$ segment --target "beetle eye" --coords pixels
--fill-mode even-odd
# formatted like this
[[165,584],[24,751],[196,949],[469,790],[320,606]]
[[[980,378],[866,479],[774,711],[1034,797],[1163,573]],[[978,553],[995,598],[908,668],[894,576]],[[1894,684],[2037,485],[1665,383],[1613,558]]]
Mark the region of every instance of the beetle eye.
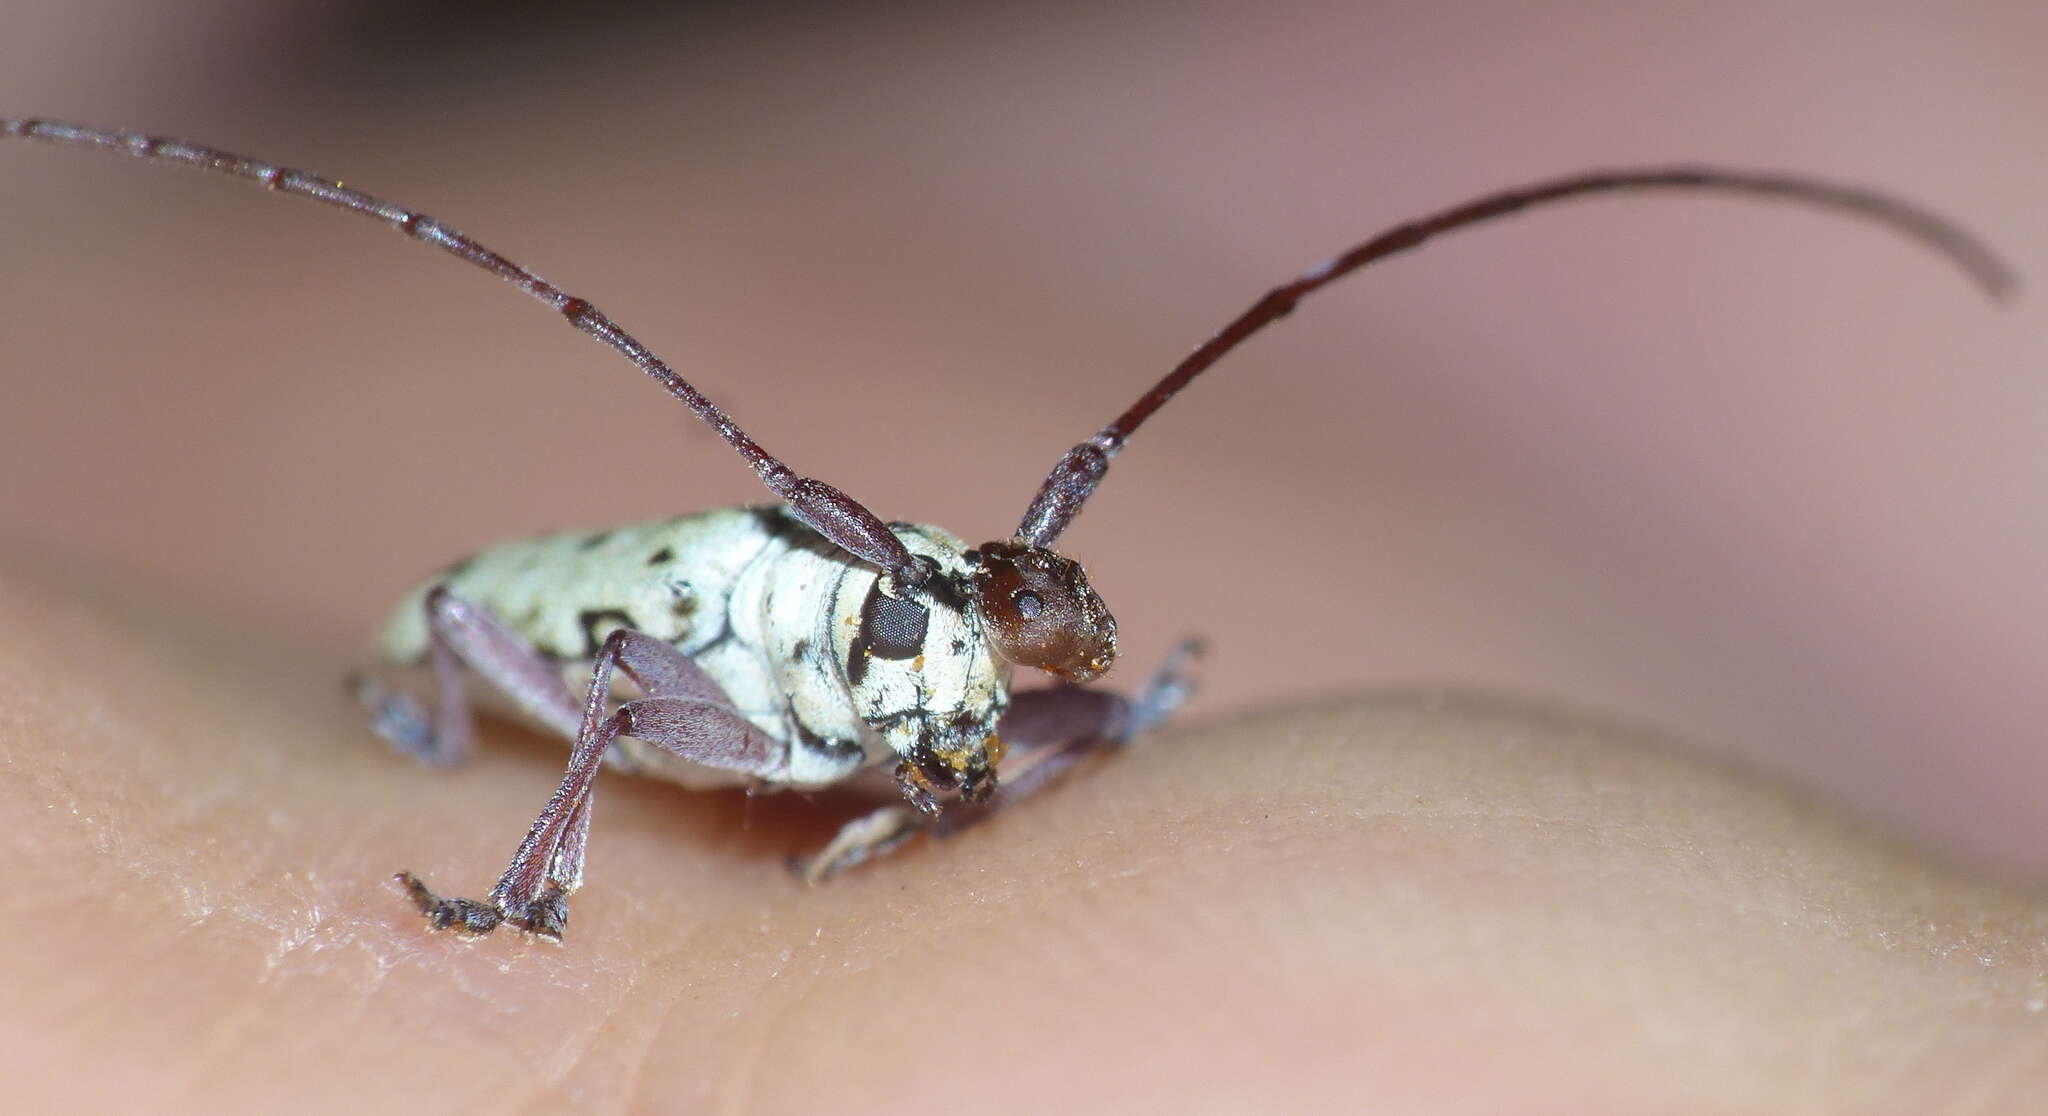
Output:
[[1036,619],[1042,614],[1044,607],[1043,602],[1040,597],[1028,590],[1019,590],[1011,598],[1020,616],[1026,619]]
[[926,607],[913,600],[891,597],[882,592],[879,583],[871,591],[862,609],[860,638],[871,656],[894,660],[907,659],[922,653],[929,617]]

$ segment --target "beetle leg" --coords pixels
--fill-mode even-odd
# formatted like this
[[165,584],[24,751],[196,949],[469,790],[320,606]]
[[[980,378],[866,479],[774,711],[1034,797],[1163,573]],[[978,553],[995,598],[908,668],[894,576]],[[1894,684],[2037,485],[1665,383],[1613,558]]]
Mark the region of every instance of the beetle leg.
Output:
[[1198,639],[1188,638],[1175,645],[1135,698],[1069,685],[1016,694],[998,729],[1019,764],[1007,765],[995,795],[983,804],[959,804],[931,823],[939,836],[950,834],[986,819],[1006,804],[1024,799],[1054,782],[1091,755],[1120,748],[1136,736],[1162,725],[1191,696],[1194,687],[1189,668],[1203,650]]
[[890,803],[845,823],[823,849],[811,857],[794,859],[789,866],[808,884],[814,885],[834,874],[892,850],[911,838],[925,826],[927,817],[919,811],[902,803]]
[[355,694],[371,712],[372,727],[402,754],[440,767],[466,759],[471,747],[472,715],[463,693],[462,666],[466,665],[535,719],[567,737],[577,737],[583,711],[562,682],[555,665],[480,606],[439,585],[427,593],[424,604],[429,634],[429,661],[436,685],[436,703],[430,718],[416,700],[364,674],[350,681]]
[[946,835],[989,815],[994,809],[1032,794],[1072,767],[1087,754],[1128,740],[1134,702],[1116,693],[1065,684],[1054,688],[1015,693],[997,731],[1007,750],[996,792],[987,802],[976,805],[953,801],[937,819],[898,800],[847,822],[818,854],[792,863],[792,867],[808,884],[817,884],[829,876],[899,847],[921,830]]
[[[671,645],[636,632],[621,630],[611,634],[597,658],[580,725],[561,784],[537,816],[501,878],[485,900],[440,897],[409,872],[396,877],[433,926],[485,934],[503,920],[544,937],[559,939],[566,922],[566,897],[580,886],[590,823],[594,777],[607,748],[621,734],[646,742],[692,762],[767,779],[779,777],[788,763],[784,748],[739,714],[715,683]],[[607,713],[613,668],[624,670],[647,695]]]
[[[351,675],[347,685],[369,713],[371,728],[401,755],[433,767],[453,766],[468,760],[472,750],[472,715],[463,692],[460,657],[440,630],[430,619],[428,659],[437,695],[430,714],[416,698],[367,673]],[[560,698],[573,712],[573,701],[564,690]]]
[[936,836],[949,835],[990,817],[994,812],[1048,786],[1092,754],[1117,748],[1168,719],[1193,691],[1187,668],[1200,652],[1200,643],[1190,638],[1176,646],[1136,698],[1072,685],[1016,693],[998,728],[1008,751],[996,793],[985,804],[953,803],[935,820],[900,803],[891,803],[846,823],[820,853],[792,865],[807,883],[815,884],[831,875],[900,846],[920,830],[929,829]]

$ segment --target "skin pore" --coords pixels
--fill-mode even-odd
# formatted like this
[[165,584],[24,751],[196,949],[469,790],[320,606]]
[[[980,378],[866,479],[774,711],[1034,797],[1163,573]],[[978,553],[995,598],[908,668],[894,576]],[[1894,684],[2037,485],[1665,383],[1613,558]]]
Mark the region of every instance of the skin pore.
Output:
[[1594,715],[1485,693],[1388,689],[1172,727],[991,822],[806,888],[784,868],[850,812],[841,802],[691,793],[628,778],[601,778],[590,874],[560,948],[508,934],[473,943],[428,932],[387,881],[405,867],[466,887],[486,884],[559,774],[560,750],[512,730],[486,727],[477,761],[453,772],[425,771],[384,751],[336,683],[344,665],[189,621],[150,621],[17,567],[0,579],[0,816],[10,874],[0,1071],[24,1109],[256,1110],[327,1097],[368,1105],[783,1111],[810,1105],[917,1112],[969,1107],[1216,1110],[1334,1106],[1384,1111],[2001,1112],[2023,1109],[2048,1081],[2048,900],[1935,862],[1820,805]]

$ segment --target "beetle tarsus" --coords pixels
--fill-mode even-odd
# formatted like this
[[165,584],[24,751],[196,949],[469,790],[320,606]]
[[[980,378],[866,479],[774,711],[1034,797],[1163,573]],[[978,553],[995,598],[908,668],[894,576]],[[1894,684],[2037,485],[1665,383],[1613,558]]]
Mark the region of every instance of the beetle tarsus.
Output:
[[1149,731],[1165,722],[1193,693],[1196,687],[1191,667],[1207,650],[1201,637],[1188,636],[1178,642],[1155,671],[1131,706],[1128,723],[1123,734],[1126,738]]
[[[433,892],[419,877],[409,872],[399,872],[394,878],[426,918],[432,930],[453,930],[465,936],[478,936],[489,933],[505,920],[505,915],[495,905],[471,899],[442,897]],[[559,938],[559,927],[554,935]]]
[[555,942],[561,941],[568,920],[567,895],[560,887],[549,886],[534,900],[517,904],[501,901],[505,921],[536,936]]
[[438,747],[432,719],[422,704],[411,696],[394,690],[367,674],[353,674],[346,681],[347,688],[370,714],[371,728],[374,733],[388,742],[398,754],[432,766],[450,766],[453,761]]

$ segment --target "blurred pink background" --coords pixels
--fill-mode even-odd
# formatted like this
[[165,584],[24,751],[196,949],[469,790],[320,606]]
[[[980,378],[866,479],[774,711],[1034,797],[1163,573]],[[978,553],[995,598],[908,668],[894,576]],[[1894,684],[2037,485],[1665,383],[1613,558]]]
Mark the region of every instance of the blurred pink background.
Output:
[[[1804,210],[1704,198],[1588,202],[1463,235],[1333,288],[1201,382],[1138,437],[1063,548],[1086,562],[1126,631],[1126,686],[1184,631],[1213,637],[1199,716],[1305,694],[1421,679],[1512,688],[1619,712],[1827,794],[1953,852],[2036,875],[2048,872],[2048,585],[2048,213],[2041,5],[1605,7],[1288,4],[821,7],[803,16],[716,5],[670,11],[193,3],[171,8],[91,1],[10,12],[0,56],[0,109],[159,131],[333,174],[444,218],[604,307],[723,403],[771,449],[892,516],[942,523],[973,541],[1007,533],[1047,466],[1266,287],[1383,226],[1491,189],[1590,166],[1683,160],[1796,170],[1888,188],[1965,220],[2031,281],[2015,306],[1990,308],[1943,263],[1887,234]],[[0,257],[0,549],[146,602],[168,597],[341,664],[412,580],[493,539],[759,499],[748,470],[629,367],[504,288],[373,226],[237,185],[93,154],[0,144],[7,249]]]

